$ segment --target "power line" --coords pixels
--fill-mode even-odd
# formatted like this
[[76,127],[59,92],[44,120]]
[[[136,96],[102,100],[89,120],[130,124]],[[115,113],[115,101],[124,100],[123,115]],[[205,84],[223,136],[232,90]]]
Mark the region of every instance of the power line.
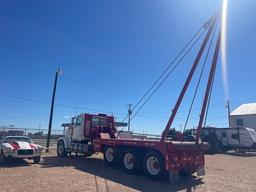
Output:
[[[204,24],[196,33],[192,38],[192,39],[189,40],[184,47],[178,54],[169,64],[165,70],[160,74],[159,78],[155,81],[154,82],[151,86],[142,97],[134,106],[131,111],[134,111],[137,107],[147,96],[153,89],[156,85],[160,82],[160,85],[160,86],[157,87],[149,97],[150,98],[154,93],[155,92],[172,72],[186,55],[188,52],[188,50],[173,68],[171,71],[169,71],[171,68],[182,54],[194,40],[202,30],[206,28]],[[203,31],[199,37],[193,44],[189,49],[190,51],[192,48],[195,44],[200,38],[205,31]],[[166,73],[167,73],[167,76],[163,79],[165,80],[159,81],[163,78]],[[123,122],[127,119],[128,115],[127,114],[123,120]],[[133,115],[135,116],[138,112],[137,112]],[[143,104],[142,105],[144,106],[146,102]]]
[[39,89],[34,89],[33,92],[30,88],[28,92],[27,90],[26,92],[22,89],[23,90],[19,90],[8,87],[9,88],[1,87],[0,86],[0,90],[3,90],[1,91],[12,93],[12,92],[16,93],[16,95],[20,94],[22,95],[26,94],[28,96],[36,96],[43,97],[48,99],[50,98],[49,95],[46,94],[39,91],[42,91],[42,89],[38,90]]
[[[126,113],[113,111],[108,111],[101,109],[97,108],[93,108],[69,105],[57,103],[56,106],[66,108],[76,109],[80,109],[92,111],[101,111],[103,112],[117,114],[122,115],[126,115]],[[49,105],[50,103],[46,101],[35,99],[27,97],[22,96],[18,96],[6,93],[0,93],[0,95],[1,95],[12,98],[16,99],[21,100],[32,102],[40,103]],[[153,113],[155,114],[150,114],[138,115],[138,117],[142,117],[146,116],[151,117],[155,117],[161,115],[161,116],[165,114],[163,113]],[[224,106],[224,103],[220,102],[219,103],[211,104],[210,107],[213,108],[222,105]],[[179,112],[185,112],[189,110],[187,109],[183,109],[185,110],[179,110]],[[25,112],[19,112],[22,113],[27,113]],[[40,115],[39,112],[38,115]],[[16,113],[18,113],[17,111]],[[35,114],[34,112],[33,114]]]
[[145,105],[151,98],[155,93],[163,84],[173,71],[174,71],[184,58],[191,50],[202,36],[204,34],[202,33],[198,38],[185,53],[172,69],[172,70],[168,72],[166,76],[159,84],[149,96],[140,107],[134,114],[131,119],[132,120]]
[[[178,65],[192,48],[201,37],[204,33],[209,27],[212,20],[212,18],[211,18],[200,27],[200,28],[192,38],[192,39],[189,40],[184,47],[178,54],[169,64],[167,67],[159,77],[152,85],[148,90],[142,97],[135,105],[132,110],[133,112],[139,104],[143,101],[152,90],[154,91],[150,94],[148,98],[134,114],[132,118],[133,119],[144,105],[145,105],[152,96],[159,88],[163,83],[175,69]],[[182,54],[189,46],[194,40],[195,40],[195,41],[189,49],[183,56],[176,64],[171,71],[169,71],[171,68]],[[127,114],[123,120],[123,122],[127,119],[128,115]],[[166,77],[161,81],[160,81],[164,76],[167,73]],[[159,82],[159,84],[154,90],[152,89],[158,84]],[[201,33],[198,39],[195,38]],[[204,30],[202,33],[200,32],[204,29]]]
[[63,78],[70,81],[75,82],[75,83],[85,87],[88,88],[88,84],[76,79],[70,77],[66,75],[62,75]]
[[46,104],[50,104],[50,102],[46,101],[44,101],[40,100],[27,97],[14,95],[12,94],[0,92],[0,96],[1,95],[8,97],[17,99],[27,101],[41,103]]
[[[55,104],[55,105],[60,107],[76,109],[80,109],[92,111],[99,111],[107,113],[123,115],[127,114],[126,113],[110,111],[108,111],[101,109],[95,108],[83,107],[79,107],[71,105],[62,104],[58,103]],[[49,105],[50,103],[51,102],[35,99],[31,98],[22,96],[18,96],[6,93],[0,92],[0,96],[1,95],[12,98],[26,101],[40,103]]]

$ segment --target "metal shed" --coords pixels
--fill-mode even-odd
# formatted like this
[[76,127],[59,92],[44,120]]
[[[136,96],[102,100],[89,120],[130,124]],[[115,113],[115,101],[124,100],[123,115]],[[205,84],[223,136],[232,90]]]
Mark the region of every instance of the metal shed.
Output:
[[230,114],[231,126],[232,127],[246,127],[251,128],[256,130],[256,103],[249,103],[247,104],[243,104],[241,105],[237,108]]

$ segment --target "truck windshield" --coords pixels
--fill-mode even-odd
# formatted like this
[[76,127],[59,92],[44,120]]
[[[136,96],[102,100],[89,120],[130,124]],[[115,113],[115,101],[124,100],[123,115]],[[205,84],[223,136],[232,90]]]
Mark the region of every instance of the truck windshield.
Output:
[[92,117],[92,126],[108,126],[107,121],[108,120],[104,117]]

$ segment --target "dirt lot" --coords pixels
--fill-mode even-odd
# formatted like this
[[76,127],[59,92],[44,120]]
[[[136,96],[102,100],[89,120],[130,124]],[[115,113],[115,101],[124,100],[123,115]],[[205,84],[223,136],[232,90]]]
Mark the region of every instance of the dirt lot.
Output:
[[118,168],[112,168],[105,166],[101,156],[98,155],[91,158],[77,157],[62,159],[57,158],[54,153],[49,155],[43,155],[43,159],[39,165],[35,165],[30,161],[12,161],[0,169],[0,192],[16,192],[23,191],[30,192],[39,191],[73,192],[77,191],[108,192],[137,191],[159,192],[164,191],[222,191],[256,191],[256,154],[250,154],[240,155],[236,154],[228,154],[210,155],[206,156],[206,176],[200,179],[195,177],[182,179],[178,184],[170,185],[168,181],[158,182],[154,182],[149,180],[142,175],[128,175]]

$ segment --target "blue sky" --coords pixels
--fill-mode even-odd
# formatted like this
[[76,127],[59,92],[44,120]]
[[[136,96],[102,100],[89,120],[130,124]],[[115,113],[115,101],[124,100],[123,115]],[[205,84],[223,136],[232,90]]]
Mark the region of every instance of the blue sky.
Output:
[[[61,129],[61,123],[69,121],[68,117],[83,112],[101,112],[115,115],[121,121],[127,112],[126,103],[136,103],[171,60],[207,19],[220,7],[221,1],[199,0],[162,0],[158,1],[150,0],[142,0],[76,1],[26,1],[20,0],[16,1],[0,0],[0,22],[1,26],[0,35],[0,125],[8,125],[13,124],[17,127],[39,128],[47,128],[54,74],[59,66],[63,71],[63,75],[59,78],[54,115],[53,129]],[[256,67],[254,63],[256,48],[256,41],[255,37],[256,4],[255,0],[229,1],[228,14],[227,53],[229,92],[231,103],[233,109],[242,103],[255,102],[256,95],[255,86],[256,78],[255,73]],[[132,122],[132,129],[137,132],[156,133],[161,133],[169,117],[187,73],[188,68],[194,60],[198,48],[185,58],[185,66],[178,68],[175,74],[171,76]],[[219,59],[218,67],[209,116],[208,125],[227,126],[227,118],[225,106],[226,99],[224,93]],[[179,128],[184,123],[188,109],[191,92],[185,100],[173,126]],[[194,108],[189,127],[196,126],[199,114],[200,104],[200,99]]]

